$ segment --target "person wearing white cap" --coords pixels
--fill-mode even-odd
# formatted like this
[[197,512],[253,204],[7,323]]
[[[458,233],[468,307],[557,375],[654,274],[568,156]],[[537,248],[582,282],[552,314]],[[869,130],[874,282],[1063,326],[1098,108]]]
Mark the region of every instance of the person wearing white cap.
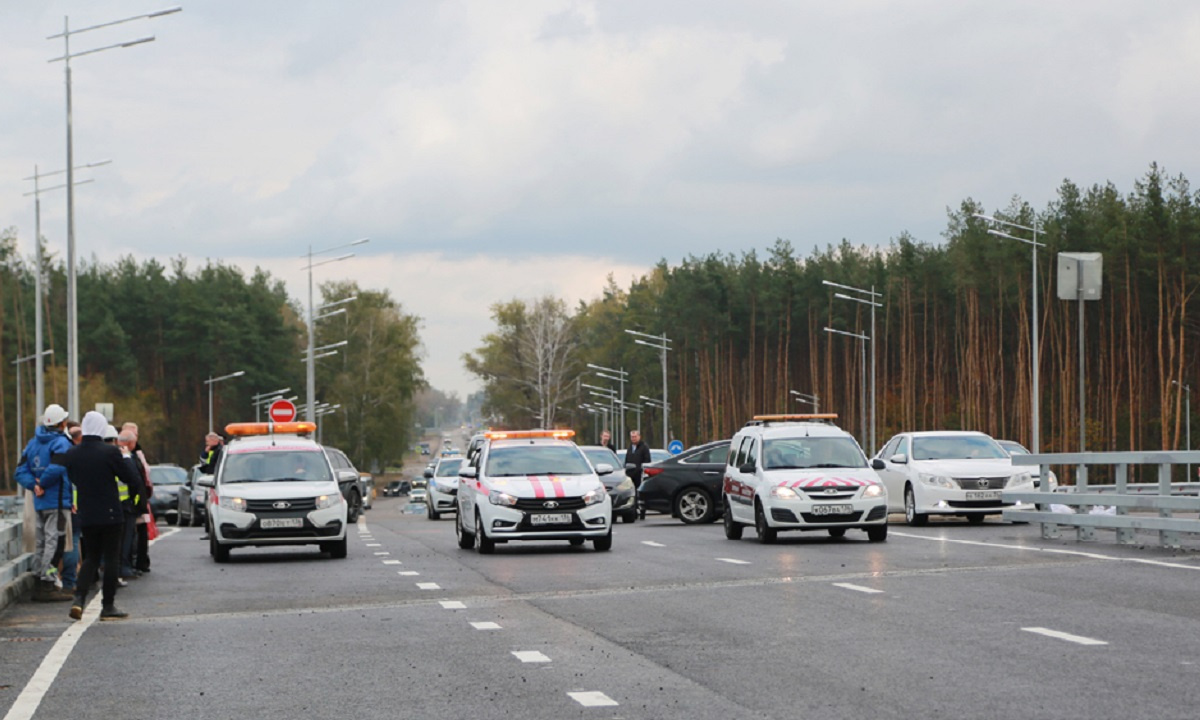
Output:
[[62,463],[78,491],[79,514],[84,548],[84,560],[69,617],[79,619],[82,615],[88,594],[101,562],[104,567],[100,620],[121,619],[128,615],[115,607],[122,532],[124,525],[124,513],[116,480],[133,487],[138,483],[138,479],[118,448],[102,441],[108,422],[102,414],[92,411],[85,415],[82,422],[82,438],[80,444],[68,450]]
[[34,599],[46,601],[70,599],[69,594],[59,590],[58,565],[64,552],[66,536],[70,534],[70,512],[73,501],[73,492],[63,467],[54,458],[70,450],[71,444],[64,431],[68,413],[57,403],[46,407],[41,425],[25,448],[15,474],[17,482],[35,495],[34,504],[36,519],[35,571],[39,582],[35,585]]

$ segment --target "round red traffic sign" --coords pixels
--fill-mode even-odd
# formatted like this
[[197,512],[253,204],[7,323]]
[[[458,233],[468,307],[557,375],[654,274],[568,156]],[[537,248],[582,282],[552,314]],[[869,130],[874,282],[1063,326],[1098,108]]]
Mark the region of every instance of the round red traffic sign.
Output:
[[272,403],[269,408],[269,416],[272,421],[277,423],[288,422],[292,422],[296,416],[296,409],[294,404],[287,400],[280,399]]

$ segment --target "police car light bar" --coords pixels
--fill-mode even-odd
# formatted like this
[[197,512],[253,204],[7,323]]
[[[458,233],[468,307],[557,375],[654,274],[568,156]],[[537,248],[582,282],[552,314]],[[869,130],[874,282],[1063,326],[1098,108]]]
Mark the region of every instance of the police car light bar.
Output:
[[514,431],[489,431],[484,433],[485,437],[490,440],[511,439],[546,438],[565,439],[573,438],[575,434],[574,430],[568,429],[560,429],[558,430],[536,430]]
[[248,423],[229,423],[225,429],[227,434],[235,437],[256,436],[276,434],[309,434],[316,432],[316,424],[311,422],[287,422],[283,423],[263,422],[258,422]]

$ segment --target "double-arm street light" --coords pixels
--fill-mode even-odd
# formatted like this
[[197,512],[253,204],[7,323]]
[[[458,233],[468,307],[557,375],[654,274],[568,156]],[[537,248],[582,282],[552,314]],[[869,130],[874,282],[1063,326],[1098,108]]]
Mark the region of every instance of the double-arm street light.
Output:
[[64,17],[64,28],[62,33],[48,36],[48,40],[62,38],[64,42],[64,54],[47,62],[63,61],[65,66],[66,110],[66,182],[65,186],[67,197],[67,334],[68,368],[68,411],[71,417],[79,417],[79,370],[78,347],[77,290],[75,261],[74,182],[71,59],[97,53],[111,49],[124,48],[155,41],[154,35],[129,41],[72,53],[69,40],[75,35],[140,19],[152,19],[179,12],[182,7],[174,7],[73,30],[69,27],[69,17]]
[[244,375],[246,371],[238,371],[230,374],[217,377],[211,377],[204,382],[208,387],[208,432],[213,432],[214,428],[213,417],[213,387],[216,383]]
[[1037,249],[1046,245],[1038,242],[1038,236],[1041,232],[1040,224],[1036,220],[1032,227],[1010,222],[986,215],[975,213],[974,217],[1002,226],[1032,233],[1032,239],[1023,238],[992,228],[987,229],[989,234],[1021,242],[1031,246],[1031,350],[1030,354],[1031,376],[1031,452],[1037,455],[1040,451],[1040,400],[1039,377],[1040,354],[1038,324],[1038,280]]
[[815,394],[807,394],[799,392],[795,390],[788,391],[795,401],[811,405],[814,413],[819,413],[819,397]]
[[876,349],[875,309],[882,306],[877,300],[882,295],[875,291],[873,286],[869,289],[845,285],[824,280],[823,285],[858,293],[862,296],[853,296],[842,293],[835,293],[834,297],[870,306],[870,321],[871,325],[869,341],[871,346],[870,391],[870,454],[874,454],[876,450]]
[[[861,428],[860,437],[865,444],[867,435],[866,390],[866,344],[870,339],[867,335],[844,331],[828,327],[824,327],[825,332],[846,336],[860,340],[861,367],[862,365],[860,400]],[[874,448],[871,449],[870,455],[874,455]]]
[[[313,256],[368,243],[370,238],[362,238],[352,242],[315,251],[310,244],[307,256],[308,264],[305,268],[308,272],[308,304],[309,308],[308,329],[308,341],[306,353],[306,419],[311,422],[316,422],[315,377],[315,354],[318,350],[315,346],[315,322],[317,318],[313,295],[313,268],[354,257],[355,253],[347,253],[336,257],[314,262]],[[348,299],[321,307],[330,307],[352,300]],[[342,311],[336,311],[320,317],[327,317]],[[339,345],[335,344],[324,349],[328,349]]]
[[663,436],[661,442],[661,447],[666,448],[670,442],[669,431],[669,412],[670,406],[668,394],[667,354],[671,349],[672,340],[668,339],[665,334],[658,336],[627,329],[624,332],[635,336],[635,343],[659,350],[661,355],[663,391],[661,400],[663,419]]
[[587,367],[598,372],[595,373],[598,377],[618,382],[620,386],[619,404],[621,411],[619,422],[619,428],[615,428],[619,437],[624,437],[625,431],[625,385],[628,380],[628,373],[622,369],[615,369],[588,363]]

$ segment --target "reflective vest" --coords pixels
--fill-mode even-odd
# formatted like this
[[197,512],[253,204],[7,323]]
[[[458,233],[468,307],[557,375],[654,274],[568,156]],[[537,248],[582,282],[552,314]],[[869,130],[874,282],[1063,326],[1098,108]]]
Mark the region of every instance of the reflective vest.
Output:
[[121,502],[127,502],[130,498],[130,494],[128,485],[119,479],[119,477],[113,477],[117,485],[119,493],[119,498]]

